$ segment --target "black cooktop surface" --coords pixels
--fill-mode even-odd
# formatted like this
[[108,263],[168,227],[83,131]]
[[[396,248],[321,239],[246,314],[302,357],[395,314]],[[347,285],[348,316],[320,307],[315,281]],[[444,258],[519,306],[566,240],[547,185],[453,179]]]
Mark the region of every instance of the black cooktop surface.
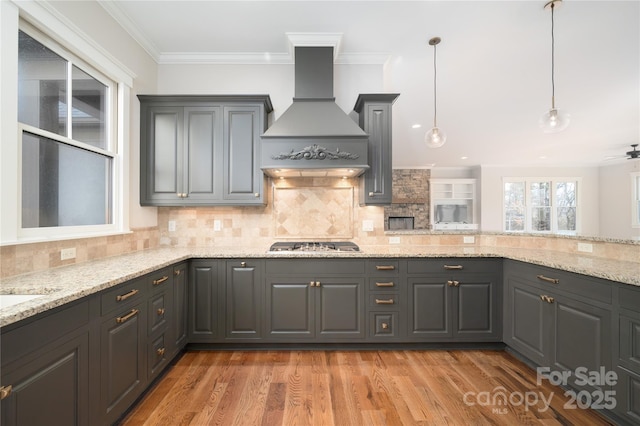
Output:
[[323,242],[309,241],[307,242],[277,242],[271,245],[269,251],[274,252],[285,252],[289,251],[310,252],[358,252],[359,248],[355,243],[349,242]]

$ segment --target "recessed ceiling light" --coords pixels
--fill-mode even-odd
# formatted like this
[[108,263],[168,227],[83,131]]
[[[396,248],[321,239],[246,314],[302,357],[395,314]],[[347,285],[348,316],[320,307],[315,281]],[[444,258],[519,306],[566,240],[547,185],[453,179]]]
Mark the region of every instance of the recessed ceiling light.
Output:
[[422,127],[421,124],[413,124],[412,127],[413,129],[417,129]]
[[544,156],[539,156],[539,159],[546,159],[547,157],[543,155]]
[[467,156],[463,156],[459,158],[463,160],[465,160],[469,158]]

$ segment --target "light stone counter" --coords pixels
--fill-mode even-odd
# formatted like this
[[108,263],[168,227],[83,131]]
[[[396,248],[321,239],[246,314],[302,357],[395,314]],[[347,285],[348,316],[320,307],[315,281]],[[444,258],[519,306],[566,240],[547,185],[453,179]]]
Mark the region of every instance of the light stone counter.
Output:
[[449,257],[497,257],[517,260],[633,285],[640,286],[640,262],[626,262],[589,256],[543,250],[493,247],[392,245],[388,246],[361,246],[361,253],[267,253],[267,248],[166,248],[147,250],[50,270],[6,278],[0,284],[0,294],[32,294],[43,295],[34,299],[0,309],[0,328],[18,321],[119,284],[181,261],[193,258],[386,258],[422,257],[426,258]]

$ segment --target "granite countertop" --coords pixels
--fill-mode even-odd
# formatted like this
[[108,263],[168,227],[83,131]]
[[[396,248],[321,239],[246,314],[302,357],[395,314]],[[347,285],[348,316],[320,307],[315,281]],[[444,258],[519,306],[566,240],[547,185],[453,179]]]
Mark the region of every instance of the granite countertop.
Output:
[[0,309],[0,327],[8,325],[127,281],[181,261],[193,258],[366,258],[443,257],[494,257],[512,259],[633,285],[640,286],[640,262],[620,261],[576,254],[543,250],[491,247],[467,246],[390,246],[361,246],[361,252],[349,253],[268,253],[266,248],[159,248],[132,253],[3,279],[0,285],[0,294],[28,294],[41,296],[21,303]]

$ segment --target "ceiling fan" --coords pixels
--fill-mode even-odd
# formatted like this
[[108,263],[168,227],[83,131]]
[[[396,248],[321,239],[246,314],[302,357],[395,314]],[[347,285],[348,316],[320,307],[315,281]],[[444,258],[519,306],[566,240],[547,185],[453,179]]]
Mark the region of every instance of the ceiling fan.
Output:
[[632,150],[629,151],[625,153],[625,155],[610,156],[605,158],[605,160],[617,160],[625,158],[628,159],[636,159],[640,158],[640,151],[636,148],[640,145],[638,144],[631,144]]
[[637,150],[638,144],[631,144],[632,150],[625,153],[628,159],[633,159],[640,158],[640,150]]

